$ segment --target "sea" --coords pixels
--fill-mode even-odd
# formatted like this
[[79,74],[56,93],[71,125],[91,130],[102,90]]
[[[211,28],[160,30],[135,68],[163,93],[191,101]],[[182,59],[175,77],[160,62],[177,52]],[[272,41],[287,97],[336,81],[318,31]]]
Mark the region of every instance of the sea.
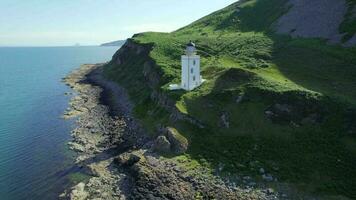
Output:
[[74,92],[60,80],[82,64],[108,62],[119,47],[79,46],[81,47],[0,47],[0,200],[20,200],[24,199],[43,200],[57,199],[64,190],[72,185],[82,177],[80,170],[74,163],[75,153],[69,149],[67,144],[71,139],[70,132],[75,126],[75,120],[65,120],[61,118],[68,105],[71,96],[65,95],[66,92]]

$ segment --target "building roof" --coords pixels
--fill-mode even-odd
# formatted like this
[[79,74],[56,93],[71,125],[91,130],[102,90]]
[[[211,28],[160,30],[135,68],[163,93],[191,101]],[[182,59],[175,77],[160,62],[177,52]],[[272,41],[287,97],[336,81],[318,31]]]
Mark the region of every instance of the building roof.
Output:
[[187,45],[187,46],[196,47],[195,42],[194,44],[191,40]]

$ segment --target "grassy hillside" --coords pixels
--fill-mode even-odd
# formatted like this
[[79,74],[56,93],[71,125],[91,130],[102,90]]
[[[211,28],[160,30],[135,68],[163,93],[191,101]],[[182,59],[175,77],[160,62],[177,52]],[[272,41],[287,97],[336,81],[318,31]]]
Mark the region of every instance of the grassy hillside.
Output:
[[[262,167],[280,181],[292,184],[303,191],[325,195],[338,195],[356,199],[356,78],[356,49],[327,45],[324,40],[310,39],[292,39],[287,36],[274,35],[269,28],[278,17],[289,10],[284,0],[246,0],[231,5],[197,21],[173,33],[147,33],[138,35],[131,39],[135,43],[150,48],[148,56],[139,56],[132,52],[125,52],[126,62],[120,65],[113,61],[106,66],[105,70],[108,76],[127,88],[133,100],[136,104],[135,113],[150,132],[155,136],[157,125],[173,126],[189,140],[189,150],[185,156],[193,161],[215,168],[223,166],[222,174],[232,179],[235,175],[251,175],[261,180],[258,170]],[[202,73],[207,82],[197,89],[190,92],[166,90],[169,84],[180,82],[180,57],[188,40],[194,40],[202,59]],[[186,121],[174,121],[169,117],[170,113],[151,98],[152,91],[157,91],[169,97],[180,111],[200,121],[204,126],[204,129]],[[144,75],[144,64],[149,61],[154,63],[155,69],[160,78],[158,86],[150,87]],[[230,125],[222,124],[222,118],[226,119]]]

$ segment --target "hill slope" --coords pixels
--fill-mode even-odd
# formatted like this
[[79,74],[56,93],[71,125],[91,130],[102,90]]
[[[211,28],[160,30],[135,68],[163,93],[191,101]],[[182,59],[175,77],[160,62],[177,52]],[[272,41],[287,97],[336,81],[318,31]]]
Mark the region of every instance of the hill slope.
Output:
[[[136,35],[132,38],[114,55],[113,59],[105,68],[106,75],[126,88],[135,104],[135,115],[149,131],[152,137],[157,137],[157,126],[169,126],[174,127],[189,140],[189,149],[185,156],[200,163],[206,163],[213,169],[220,168],[222,176],[230,177],[235,174],[252,176],[263,182],[258,170],[262,168],[282,182],[294,185],[301,191],[329,196],[356,198],[356,155],[356,56],[356,49],[328,45],[326,41],[321,39],[305,39],[275,34],[273,28],[277,22],[291,10],[287,0],[243,0],[203,18],[173,33],[147,33]],[[180,74],[180,57],[188,40],[195,40],[202,59],[202,74],[208,81],[199,88],[190,92],[167,90],[168,84],[179,82]],[[340,28],[349,34],[345,40],[353,37],[351,16],[347,16]]]

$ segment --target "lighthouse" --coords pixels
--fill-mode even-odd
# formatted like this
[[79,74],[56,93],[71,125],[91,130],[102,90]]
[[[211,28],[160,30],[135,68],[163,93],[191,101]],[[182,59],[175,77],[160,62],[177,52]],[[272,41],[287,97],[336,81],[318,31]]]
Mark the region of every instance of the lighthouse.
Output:
[[186,54],[181,56],[181,88],[185,90],[190,91],[201,85],[202,81],[202,78],[200,74],[200,56],[196,54],[196,46],[191,40],[186,46]]
[[191,40],[186,46],[185,55],[182,55],[181,60],[181,83],[180,85],[176,84],[170,84],[169,87],[170,90],[176,90],[183,89],[189,91],[193,90],[194,89],[199,86],[205,81],[200,74],[200,56],[197,55],[196,50],[196,46]]

